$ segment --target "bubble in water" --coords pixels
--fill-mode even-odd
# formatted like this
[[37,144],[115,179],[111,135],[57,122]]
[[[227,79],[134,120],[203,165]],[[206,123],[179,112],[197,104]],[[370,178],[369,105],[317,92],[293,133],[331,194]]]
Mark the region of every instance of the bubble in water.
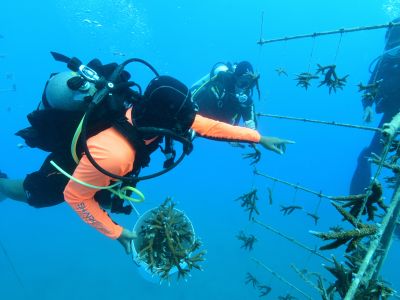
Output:
[[[146,20],[146,12],[144,8],[140,8],[130,0],[116,0],[108,1],[88,0],[84,1],[78,0],[59,0],[60,11],[68,17],[69,29],[73,26],[81,30],[83,35],[85,35],[98,43],[110,44],[110,39],[116,40],[123,44],[125,49],[131,49],[146,43],[150,37],[150,32]],[[134,32],[134,34],[129,33]]]
[[391,20],[400,16],[400,0],[386,0],[383,5],[383,9]]

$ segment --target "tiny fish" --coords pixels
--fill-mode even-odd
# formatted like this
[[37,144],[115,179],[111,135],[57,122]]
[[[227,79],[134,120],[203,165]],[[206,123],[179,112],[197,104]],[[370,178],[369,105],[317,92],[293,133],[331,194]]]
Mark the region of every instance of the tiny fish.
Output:
[[113,51],[113,55],[116,56],[126,56],[125,53],[118,51]]

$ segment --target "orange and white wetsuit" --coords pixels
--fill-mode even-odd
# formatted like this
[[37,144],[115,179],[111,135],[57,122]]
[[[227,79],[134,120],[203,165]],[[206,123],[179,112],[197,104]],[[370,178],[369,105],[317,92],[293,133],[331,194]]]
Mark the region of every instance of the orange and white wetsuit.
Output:
[[[98,164],[103,168],[112,173],[123,176],[132,171],[135,158],[135,150],[127,140],[114,128],[109,128],[88,139],[87,143],[90,153]],[[123,228],[113,221],[94,198],[95,195],[98,190],[84,186],[71,180],[70,179],[64,191],[64,196],[65,200],[78,214],[85,222],[92,226],[105,235],[113,239],[120,237]],[[196,115],[192,128],[199,136],[218,139],[258,143],[260,140],[260,135],[257,131],[247,128],[235,126]],[[74,172],[73,176],[78,179],[89,184],[97,186],[107,186],[111,183],[111,178],[97,170],[89,161],[85,154],[83,155]],[[131,121],[131,108],[125,113],[130,123]],[[146,142],[147,144],[152,142],[152,140]]]

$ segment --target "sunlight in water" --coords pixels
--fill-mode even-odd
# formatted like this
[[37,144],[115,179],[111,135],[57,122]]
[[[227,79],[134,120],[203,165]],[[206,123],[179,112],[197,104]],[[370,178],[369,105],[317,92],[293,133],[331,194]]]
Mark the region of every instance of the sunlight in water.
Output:
[[392,19],[396,18],[400,16],[400,0],[386,0],[383,5],[383,9],[390,18]]

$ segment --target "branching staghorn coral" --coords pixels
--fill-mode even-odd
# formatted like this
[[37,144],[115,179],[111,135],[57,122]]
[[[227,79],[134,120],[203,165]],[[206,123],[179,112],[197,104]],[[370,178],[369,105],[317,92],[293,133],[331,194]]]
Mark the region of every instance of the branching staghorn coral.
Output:
[[350,252],[357,248],[358,244],[365,237],[375,235],[378,231],[378,227],[374,225],[364,224],[358,222],[354,216],[348,212],[341,206],[333,202],[332,204],[341,214],[344,218],[346,220],[353,225],[356,229],[345,231],[344,230],[338,231],[331,231],[326,233],[313,231],[310,231],[310,233],[324,240],[334,240],[333,242],[319,248],[321,250],[325,250],[338,248],[340,246],[348,243],[346,250],[346,252]]
[[327,291],[329,291],[335,289],[343,299],[347,292],[347,291],[350,287],[353,275],[353,272],[338,262],[335,257],[333,257],[334,265],[332,266],[324,266],[336,279],[336,281],[329,287]]
[[254,189],[248,193],[246,193],[242,195],[235,200],[236,201],[240,200],[241,202],[241,207],[245,207],[245,211],[249,212],[249,220],[251,220],[253,216],[253,213],[256,213],[258,215],[260,214],[257,208],[257,202],[259,199],[257,195],[257,189]]
[[[342,299],[345,297],[357,272],[360,263],[361,263],[366,252],[366,248],[361,248],[358,253],[353,252],[354,256],[345,256],[350,261],[346,262],[347,268],[345,265],[341,264],[333,257],[334,262],[334,266],[324,266],[336,279],[334,283],[330,285],[326,291],[326,296],[331,297],[331,293],[337,292]],[[354,297],[354,300],[372,300],[387,299],[395,293],[393,289],[388,286],[383,281],[377,280],[371,280],[371,281],[361,284]],[[334,299],[332,298],[323,298],[324,299]]]
[[[386,212],[388,207],[384,204],[382,196],[383,191],[382,186],[379,181],[375,180],[371,186],[371,193],[368,197],[362,213],[362,215],[368,214],[368,221],[374,221],[375,213],[378,209],[376,205],[382,209]],[[343,208],[350,207],[350,214],[356,217],[359,215],[360,211],[363,206],[364,200],[366,196],[365,194],[364,197],[353,199],[339,200],[346,203],[342,206]],[[361,195],[356,195],[359,196]]]
[[259,297],[266,297],[272,290],[272,288],[270,286],[266,285],[258,285],[258,289],[260,294],[259,293]]
[[257,238],[253,235],[247,235],[242,231],[235,237],[238,239],[243,242],[241,248],[245,248],[244,249],[249,251],[253,250],[254,243],[257,242]]
[[306,212],[307,216],[311,217],[314,221],[314,224],[317,225],[318,225],[318,222],[320,218],[320,216],[315,213]]
[[300,206],[291,205],[289,206],[285,206],[281,205],[281,210],[279,211],[283,212],[284,215],[289,215],[295,211],[296,210],[301,210],[304,208]]
[[196,251],[200,249],[201,243],[194,235],[192,226],[186,216],[180,211],[175,209],[175,205],[169,197],[161,206],[151,212],[151,216],[140,229],[138,233],[142,241],[138,251],[139,258],[148,264],[149,271],[159,276],[161,280],[169,280],[170,272],[173,268],[177,268],[178,272],[178,278],[184,278],[189,274],[192,269],[202,270],[199,263],[204,260],[205,251],[201,251],[196,254],[192,254]]
[[334,300],[334,294],[336,290],[336,287],[332,286],[331,286],[327,289],[325,288],[322,277],[319,274],[317,283],[318,285],[318,289],[321,295],[322,299],[323,300]]
[[255,165],[260,161],[262,153],[261,152],[261,151],[253,144],[248,145],[253,149],[253,152],[247,153],[242,155],[243,158],[246,159],[250,159],[250,165]]
[[310,80],[319,79],[319,76],[312,74],[308,72],[304,72],[297,75],[296,74],[296,78],[297,84],[296,85],[306,89],[306,91],[311,84]]
[[324,78],[320,83],[318,87],[325,85],[329,88],[329,93],[330,95],[333,90],[336,94],[337,89],[343,89],[347,82],[347,79],[349,75],[347,75],[341,78],[338,77],[336,73],[336,65],[334,65],[322,66],[318,64],[318,68],[316,73],[317,75],[321,73],[324,77]]
[[258,280],[255,276],[248,272],[247,271],[245,282],[246,286],[248,284],[250,284],[255,288],[260,284]]

